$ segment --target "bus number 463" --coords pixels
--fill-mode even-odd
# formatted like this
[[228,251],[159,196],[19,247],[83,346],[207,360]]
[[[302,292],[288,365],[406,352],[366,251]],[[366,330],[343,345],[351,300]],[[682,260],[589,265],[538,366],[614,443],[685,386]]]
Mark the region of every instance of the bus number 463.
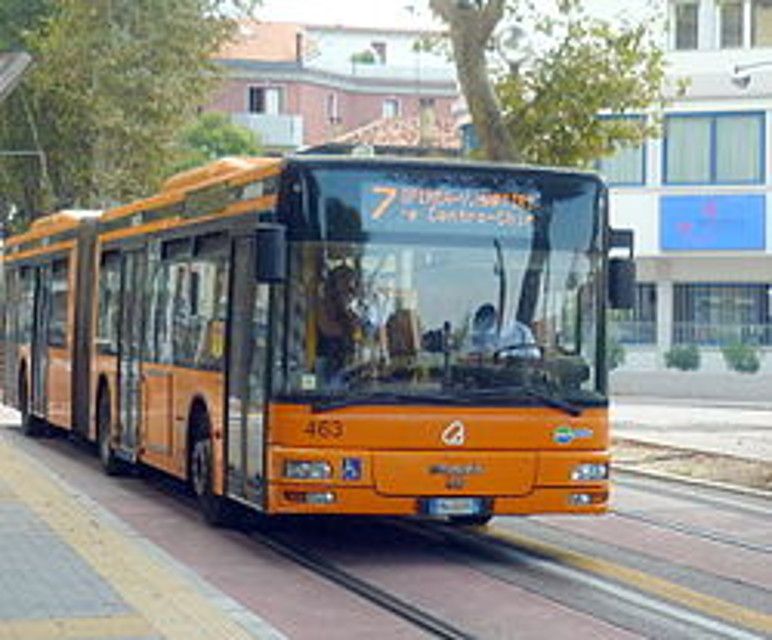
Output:
[[307,425],[303,432],[313,438],[332,439],[342,438],[344,432],[344,428],[342,422],[338,420],[312,420]]

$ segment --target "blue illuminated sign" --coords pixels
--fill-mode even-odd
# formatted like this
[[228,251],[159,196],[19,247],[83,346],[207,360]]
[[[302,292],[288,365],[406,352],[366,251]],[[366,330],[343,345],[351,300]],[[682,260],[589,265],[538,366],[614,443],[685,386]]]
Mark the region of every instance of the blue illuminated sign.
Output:
[[661,249],[668,250],[765,250],[765,236],[766,200],[764,195],[714,195],[712,196],[662,196],[660,203],[660,229]]

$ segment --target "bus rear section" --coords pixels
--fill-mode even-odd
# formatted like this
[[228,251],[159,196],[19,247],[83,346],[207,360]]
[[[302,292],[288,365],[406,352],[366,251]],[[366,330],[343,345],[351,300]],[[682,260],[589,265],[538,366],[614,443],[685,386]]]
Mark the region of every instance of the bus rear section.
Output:
[[3,255],[6,289],[5,322],[5,361],[3,379],[5,401],[21,411],[23,429],[30,435],[36,435],[47,425],[85,433],[88,411],[88,394],[84,387],[74,381],[87,379],[89,369],[90,329],[90,301],[93,269],[94,223],[100,213],[91,211],[65,211],[36,220],[27,232],[7,238]]
[[287,234],[287,275],[280,284],[256,284],[254,312],[247,301],[241,316],[231,318],[234,327],[251,327],[233,346],[228,428],[228,494],[274,513],[329,513],[445,516],[480,523],[494,514],[601,513],[607,509],[609,436],[605,354],[605,309],[608,293],[608,237],[603,185],[593,175],[486,165],[376,160],[303,158],[290,161],[284,172],[277,217]]

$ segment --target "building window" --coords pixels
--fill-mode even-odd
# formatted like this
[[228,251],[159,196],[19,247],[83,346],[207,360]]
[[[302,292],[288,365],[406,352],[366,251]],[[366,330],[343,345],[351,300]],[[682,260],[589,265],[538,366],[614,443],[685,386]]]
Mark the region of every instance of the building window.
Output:
[[610,185],[643,185],[645,181],[644,171],[645,149],[644,145],[621,147],[612,155],[604,158],[598,162],[597,169],[603,175]]
[[669,184],[735,184],[762,183],[764,171],[763,146],[764,132],[764,114],[758,113],[667,116],[665,126],[665,182]]
[[385,118],[397,118],[400,114],[400,103],[398,99],[385,99],[383,103],[382,116]]
[[280,112],[281,98],[281,89],[274,87],[250,87],[248,97],[248,108],[250,113],[255,113],[273,115],[278,115]]
[[[645,143],[640,145],[619,147],[612,155],[604,157],[596,163],[596,169],[603,175],[610,185],[641,185],[645,183]],[[625,117],[643,120],[639,116],[610,116],[606,119]]]
[[772,47],[772,0],[753,0],[752,5],[752,46],[757,47]]
[[690,344],[719,345],[739,341],[750,344],[772,345],[772,317],[770,313],[770,298],[772,287],[767,284],[700,284],[689,283],[674,285],[674,343],[679,344]]
[[620,343],[635,344],[655,344],[657,327],[657,291],[655,283],[637,283],[635,291],[635,303],[632,310],[615,312],[619,314],[615,321],[615,333]]
[[376,57],[379,64],[385,65],[387,61],[387,42],[372,42],[371,45],[372,50],[375,52]]
[[698,48],[699,14],[699,7],[698,3],[690,3],[678,2],[675,6],[675,46],[676,50],[693,50]]
[[741,48],[744,44],[744,2],[741,0],[730,1],[723,2],[720,6],[720,46],[725,49],[730,48]]

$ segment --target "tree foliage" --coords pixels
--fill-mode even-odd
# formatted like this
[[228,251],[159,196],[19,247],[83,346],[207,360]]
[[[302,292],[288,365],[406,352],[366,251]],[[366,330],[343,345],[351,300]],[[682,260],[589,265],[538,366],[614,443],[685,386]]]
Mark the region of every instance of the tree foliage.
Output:
[[0,176],[0,191],[6,194],[5,207],[14,206],[29,218],[44,209],[66,206],[101,207],[150,193],[174,164],[179,133],[195,116],[197,108],[207,101],[220,72],[211,58],[234,28],[235,7],[247,12],[253,2],[226,0],[58,0],[48,17],[24,35],[24,44],[37,60],[34,68],[13,98],[0,109],[0,148],[35,148],[45,153],[48,172],[42,175],[38,161],[31,160],[2,162],[4,169]]
[[[612,24],[609,20],[588,15],[581,0],[559,0],[537,3],[526,0],[430,0],[430,6],[447,25],[461,85],[486,158],[519,161],[548,165],[585,166],[620,147],[638,144],[658,131],[656,120],[599,117],[600,114],[645,114],[664,100],[664,56],[657,43],[656,20],[639,23]],[[522,42],[507,54],[515,58],[498,65],[487,53],[499,50],[502,37],[514,26],[527,35],[532,45],[524,46]]]
[[36,28],[51,10],[53,5],[53,0],[1,0],[0,5],[0,51],[21,49],[24,45],[24,39],[27,32]]
[[262,152],[259,136],[249,129],[232,123],[226,115],[220,113],[212,112],[203,114],[191,125],[184,130],[181,137],[179,155],[180,159],[174,167],[174,172],[186,170],[225,156],[258,155]]

